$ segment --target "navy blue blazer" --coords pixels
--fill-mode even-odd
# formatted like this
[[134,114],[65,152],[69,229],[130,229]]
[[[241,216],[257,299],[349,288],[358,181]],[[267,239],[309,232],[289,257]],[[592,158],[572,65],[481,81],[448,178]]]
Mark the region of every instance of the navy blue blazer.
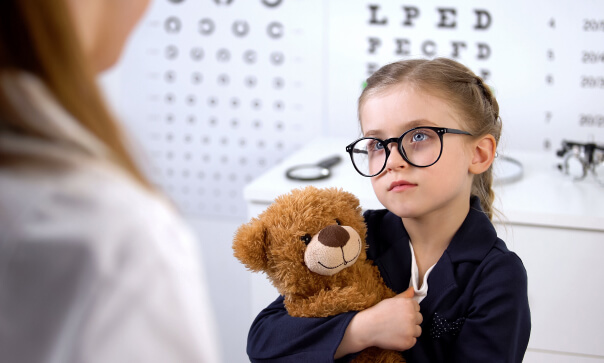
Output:
[[[504,242],[497,237],[495,229],[481,209],[478,199],[473,197],[469,214],[428,277],[428,294],[420,304],[420,310],[423,316],[422,333],[415,346],[402,353],[409,362],[521,362],[528,344],[531,326],[527,290],[527,276],[523,264],[516,254],[508,250]],[[283,296],[279,298],[260,313],[253,323],[249,333],[247,351],[252,362],[334,362],[333,356],[355,311],[326,318],[297,318],[288,316],[283,304]],[[411,271],[411,253],[408,245],[409,237],[400,218],[386,210],[366,211],[368,256],[378,267],[386,284],[399,294],[408,288]],[[349,361],[352,355],[340,360]]]

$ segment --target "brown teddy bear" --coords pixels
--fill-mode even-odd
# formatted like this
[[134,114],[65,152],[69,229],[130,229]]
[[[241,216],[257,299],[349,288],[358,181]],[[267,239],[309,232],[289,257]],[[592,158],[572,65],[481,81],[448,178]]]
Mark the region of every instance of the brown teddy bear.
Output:
[[[290,315],[296,317],[325,317],[349,311],[358,311],[371,307],[384,299],[396,295],[384,283],[377,268],[367,259],[365,242],[366,228],[358,200],[354,195],[336,188],[320,189],[313,187],[306,187],[278,197],[262,214],[238,228],[233,243],[234,255],[251,271],[263,271],[284,298],[285,307]],[[372,348],[365,350],[355,358],[354,362],[405,362],[399,352]]]

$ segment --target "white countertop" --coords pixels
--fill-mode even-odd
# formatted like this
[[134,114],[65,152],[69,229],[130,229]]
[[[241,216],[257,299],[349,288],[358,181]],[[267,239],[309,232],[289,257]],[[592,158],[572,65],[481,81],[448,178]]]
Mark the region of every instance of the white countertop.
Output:
[[[515,173],[517,168],[502,158],[496,159],[494,169],[496,177],[495,193],[496,197],[495,207],[503,214],[503,222],[564,228],[593,230],[604,232],[604,189],[590,174],[583,181],[574,181],[568,176],[562,174],[556,166],[563,159],[556,157],[555,152],[531,152],[509,151],[501,154],[519,161],[523,166],[523,176],[519,181],[503,184],[496,183]],[[371,187],[370,179],[360,176],[354,169],[344,147],[351,141],[338,138],[318,138],[271,169],[247,185],[244,190],[244,197],[249,205],[261,206],[270,204],[276,197],[293,189],[311,185],[318,187],[339,187],[356,195],[359,199],[363,209],[372,209],[383,208],[375,196]],[[333,155],[342,156],[342,162],[332,168],[332,175],[326,179],[309,182],[288,180],[285,176],[285,171],[292,166],[302,164],[314,164]]]

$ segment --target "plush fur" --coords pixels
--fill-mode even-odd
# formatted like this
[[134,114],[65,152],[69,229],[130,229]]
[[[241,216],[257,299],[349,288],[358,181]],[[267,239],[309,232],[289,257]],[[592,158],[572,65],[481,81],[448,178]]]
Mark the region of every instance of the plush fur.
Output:
[[[285,299],[285,306],[289,314],[296,317],[326,317],[349,311],[358,311],[371,307],[384,299],[396,295],[384,283],[377,268],[367,259],[365,242],[366,228],[358,199],[353,195],[336,188],[322,189],[307,187],[279,197],[260,215],[238,229],[233,242],[234,255],[250,270],[264,272]],[[400,353],[371,347],[356,357],[355,362],[405,362]]]

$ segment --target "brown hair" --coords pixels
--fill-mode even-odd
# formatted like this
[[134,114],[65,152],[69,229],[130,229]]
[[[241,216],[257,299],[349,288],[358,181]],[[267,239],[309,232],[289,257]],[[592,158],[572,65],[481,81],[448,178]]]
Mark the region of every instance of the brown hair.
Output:
[[[96,81],[96,75],[80,44],[75,31],[75,27],[65,0],[1,0],[0,5],[0,73],[24,71],[34,75],[44,82],[62,106],[86,129],[106,145],[111,152],[111,160],[121,167],[146,188],[152,189],[151,185],[138,168],[128,151],[122,131],[107,108]],[[0,126],[9,127],[17,132],[40,138],[45,137],[43,133],[28,126],[17,116],[15,110],[11,108],[7,95],[0,92]]]
[[[378,70],[367,80],[367,84],[359,98],[358,105],[359,120],[361,110],[367,99],[393,86],[406,83],[442,98],[452,104],[464,121],[468,132],[477,137],[491,134],[498,144],[501,133],[502,126],[499,114],[499,106],[489,87],[467,67],[453,60],[442,58],[437,58],[432,60],[418,59],[400,61],[386,65]],[[472,194],[479,198],[484,212],[491,220],[493,216],[494,193],[492,189],[493,175],[491,166],[487,171],[473,178]]]

